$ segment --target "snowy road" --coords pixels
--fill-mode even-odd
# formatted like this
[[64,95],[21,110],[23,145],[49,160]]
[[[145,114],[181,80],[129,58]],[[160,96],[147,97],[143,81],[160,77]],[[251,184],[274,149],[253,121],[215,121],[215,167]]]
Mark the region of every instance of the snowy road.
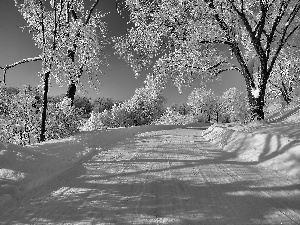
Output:
[[260,169],[249,163],[235,161],[234,155],[226,153],[201,138],[201,129],[175,129],[143,133],[96,154],[57,177],[49,183],[29,193],[15,206],[0,216],[1,224],[168,224],[222,224],[226,225],[261,224],[300,224],[300,184],[289,180],[276,173]]

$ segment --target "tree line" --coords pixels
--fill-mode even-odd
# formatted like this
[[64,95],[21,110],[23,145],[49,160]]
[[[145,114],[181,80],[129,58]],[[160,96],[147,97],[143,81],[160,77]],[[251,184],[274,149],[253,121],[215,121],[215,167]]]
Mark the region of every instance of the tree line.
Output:
[[[82,109],[82,118],[89,118],[92,111],[96,113],[102,112],[106,110],[111,110],[114,104],[119,104],[124,101],[119,100],[115,100],[111,98],[107,97],[98,97],[94,99],[85,96],[75,95],[74,98],[73,105],[75,108]],[[7,110],[8,106],[4,104],[3,98],[7,97],[8,98],[13,98],[17,96],[21,92],[23,88],[19,88],[13,87],[2,86],[2,97],[0,101],[1,107],[0,115],[4,116],[8,114]],[[42,105],[42,95],[40,91],[36,88],[29,85],[25,88],[33,94],[36,101],[33,106],[35,107]],[[61,102],[65,96],[65,93],[60,95],[52,96],[48,96],[47,102],[55,104]]]

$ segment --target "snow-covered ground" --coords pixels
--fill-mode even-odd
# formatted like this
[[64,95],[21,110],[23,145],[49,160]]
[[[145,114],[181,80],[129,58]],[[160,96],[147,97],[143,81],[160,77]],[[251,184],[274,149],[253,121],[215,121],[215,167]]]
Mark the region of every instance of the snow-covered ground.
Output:
[[[18,199],[28,191],[48,181],[55,176],[68,169],[85,158],[96,152],[102,151],[113,145],[127,138],[130,138],[139,133],[162,130],[166,130],[185,127],[192,128],[197,126],[197,124],[189,124],[185,126],[159,125],[113,129],[79,132],[75,135],[69,138],[59,140],[55,140],[23,147],[11,144],[0,143],[0,206],[4,205],[14,199]],[[287,110],[282,113],[277,113],[276,116],[271,115],[268,123],[258,123],[247,126],[228,124],[224,125],[216,124],[212,126],[203,133],[204,138],[208,139],[224,148],[224,151],[231,152],[232,156],[239,160],[248,162],[273,169],[292,177],[295,176],[300,177],[300,124],[296,119],[299,115],[299,107]]]
[[179,128],[181,126],[156,126],[148,126],[125,128],[111,129],[107,129],[91,131],[82,131],[71,137],[58,140],[53,140],[23,147],[18,145],[4,143],[0,143],[0,206],[3,205],[10,200],[19,198],[28,191],[46,182],[50,179],[71,167],[76,163],[95,152],[103,151],[110,146],[139,133],[158,130]]
[[204,137],[223,148],[226,152],[231,152],[233,157],[234,157],[241,161],[251,162],[259,166],[266,167],[288,176],[300,178],[300,106],[298,105],[287,109],[283,111],[279,111],[272,114],[266,119],[266,122],[258,123],[252,123],[245,126],[235,124],[216,124],[212,126],[203,133]]

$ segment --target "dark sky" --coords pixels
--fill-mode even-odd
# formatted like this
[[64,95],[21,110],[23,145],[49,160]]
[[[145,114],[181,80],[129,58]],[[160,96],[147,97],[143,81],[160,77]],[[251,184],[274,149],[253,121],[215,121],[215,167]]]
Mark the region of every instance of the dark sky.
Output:
[[[25,58],[38,56],[41,50],[36,47],[28,30],[22,31],[21,27],[27,24],[15,6],[13,0],[0,0],[0,66],[11,64]],[[90,89],[86,81],[87,79],[83,77],[83,82],[89,94],[88,96],[94,98],[100,96],[103,97],[110,97],[116,100],[124,100],[128,99],[134,94],[134,90],[142,85],[145,78],[145,74],[136,79],[132,70],[124,61],[117,56],[113,54],[113,50],[110,45],[105,48],[109,61],[110,67],[102,67],[105,74],[99,76],[101,83],[99,95],[98,96],[94,90]],[[8,70],[6,77],[6,82],[8,86],[12,86],[19,87],[25,84],[36,86],[42,82],[38,74],[41,69],[41,62],[30,62]],[[107,23],[107,27],[109,32],[108,36],[124,34],[126,32],[127,20],[122,18],[117,12],[115,6],[116,0],[101,0],[96,9],[104,13],[111,12],[104,19]],[[229,72],[222,75],[222,82],[215,82],[209,85],[219,95],[225,90],[231,87],[235,86],[244,92],[244,81],[240,74],[233,72]],[[168,100],[167,104],[186,102],[188,95],[194,87],[197,87],[197,82],[192,88],[184,89],[181,95],[178,93],[177,88],[169,84],[163,94]],[[66,93],[67,88],[66,84],[61,88],[56,85],[54,80],[51,80],[51,87],[49,93],[51,95],[56,95]],[[1,69],[1,80],[3,72]],[[86,1],[90,5],[89,1]]]

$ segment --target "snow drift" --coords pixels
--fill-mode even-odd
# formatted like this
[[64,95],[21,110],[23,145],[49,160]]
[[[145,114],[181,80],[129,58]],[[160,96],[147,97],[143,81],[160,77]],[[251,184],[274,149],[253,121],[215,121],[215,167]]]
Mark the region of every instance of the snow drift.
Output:
[[300,134],[300,123],[294,123],[292,124],[263,124],[254,127],[249,131],[238,126],[219,125],[217,124],[212,126],[203,132],[203,136],[207,139],[223,148],[226,151],[232,154],[232,158],[255,165],[266,167],[292,177],[300,177],[300,139],[298,139]]
[[238,160],[248,162],[263,167],[267,167],[292,178],[300,178],[300,106],[298,103],[283,110],[279,110],[267,116],[266,122],[261,122],[251,123],[245,126],[234,124],[216,124],[212,126],[203,133],[204,137],[223,148],[226,151],[232,153],[232,156]]

